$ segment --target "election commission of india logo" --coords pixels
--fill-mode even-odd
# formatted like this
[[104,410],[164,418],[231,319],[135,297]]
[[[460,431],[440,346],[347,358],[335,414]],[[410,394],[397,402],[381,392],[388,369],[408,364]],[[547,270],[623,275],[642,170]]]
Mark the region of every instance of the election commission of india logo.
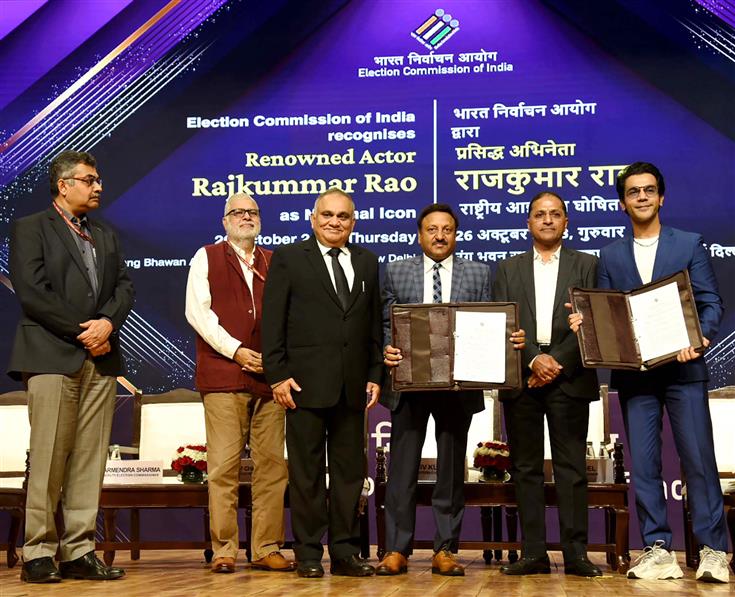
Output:
[[410,35],[430,50],[435,50],[440,47],[459,30],[459,21],[440,8],[434,11],[434,13],[424,20]]

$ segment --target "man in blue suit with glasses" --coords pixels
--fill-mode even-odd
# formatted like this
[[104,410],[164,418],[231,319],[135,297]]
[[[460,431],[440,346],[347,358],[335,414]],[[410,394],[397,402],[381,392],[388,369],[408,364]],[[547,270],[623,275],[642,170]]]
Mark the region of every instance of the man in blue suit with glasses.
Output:
[[[700,563],[695,578],[705,582],[728,582],[729,576],[726,554],[728,543],[721,488],[715,457],[707,391],[708,371],[703,357],[691,347],[680,350],[676,361],[645,372],[616,370],[612,372],[611,386],[618,390],[632,463],[632,477],[635,485],[637,512],[645,549],[642,555],[628,573],[629,578],[654,579],[682,578],[683,573],[671,548],[672,534],[667,518],[662,476],[661,433],[664,406],[668,414],[686,482],[694,533],[700,546]],[[647,162],[636,162],[624,169],[617,179],[616,188],[622,208],[630,219],[633,233],[601,249],[598,271],[598,288],[626,291],[687,269],[690,277],[701,328],[707,346],[717,333],[723,310],[716,279],[701,235],[664,226],[660,222],[660,210],[664,204],[665,180],[657,167]],[[573,313],[569,318],[574,330],[580,318]]]

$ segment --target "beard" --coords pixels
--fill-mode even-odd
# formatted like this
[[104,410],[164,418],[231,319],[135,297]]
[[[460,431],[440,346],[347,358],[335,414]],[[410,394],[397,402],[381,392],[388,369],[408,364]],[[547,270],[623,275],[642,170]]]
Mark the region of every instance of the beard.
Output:
[[260,232],[260,227],[256,225],[252,228],[245,228],[241,229],[236,226],[229,226],[226,228],[227,238],[236,243],[241,243],[247,241],[254,241]]

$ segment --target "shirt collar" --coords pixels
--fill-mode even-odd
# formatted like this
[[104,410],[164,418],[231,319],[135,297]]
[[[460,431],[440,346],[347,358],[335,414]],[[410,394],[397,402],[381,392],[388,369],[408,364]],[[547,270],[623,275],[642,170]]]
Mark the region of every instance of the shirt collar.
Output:
[[[315,237],[316,242],[319,248],[322,255],[326,256],[333,247],[330,247],[323,244]],[[347,246],[339,247],[340,252],[343,254],[350,255],[350,252]]]
[[87,214],[85,213],[80,216],[75,216],[62,207],[57,202],[56,204],[64,215],[72,222],[77,222],[81,225],[88,226]]
[[[234,243],[227,241],[230,247],[234,251],[243,258],[248,259],[249,256],[247,252],[234,244]],[[252,254],[253,258],[253,262],[254,260],[255,253],[256,249],[254,244]]]
[[548,261],[544,262],[541,255],[534,246],[533,248],[534,260],[542,263],[552,263],[559,260],[561,248],[561,244],[554,253],[553,253]]
[[451,273],[453,264],[453,254],[449,256],[442,261],[436,262],[425,254],[423,254],[423,262],[424,272],[428,273],[432,272],[435,263],[440,263],[444,269]]

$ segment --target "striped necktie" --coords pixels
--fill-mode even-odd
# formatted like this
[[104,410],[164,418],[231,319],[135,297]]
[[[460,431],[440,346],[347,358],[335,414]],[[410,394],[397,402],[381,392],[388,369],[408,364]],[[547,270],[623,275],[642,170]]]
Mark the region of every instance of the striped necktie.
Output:
[[441,279],[439,271],[441,267],[442,267],[440,263],[435,263],[433,266],[433,303],[442,303],[442,286]]

